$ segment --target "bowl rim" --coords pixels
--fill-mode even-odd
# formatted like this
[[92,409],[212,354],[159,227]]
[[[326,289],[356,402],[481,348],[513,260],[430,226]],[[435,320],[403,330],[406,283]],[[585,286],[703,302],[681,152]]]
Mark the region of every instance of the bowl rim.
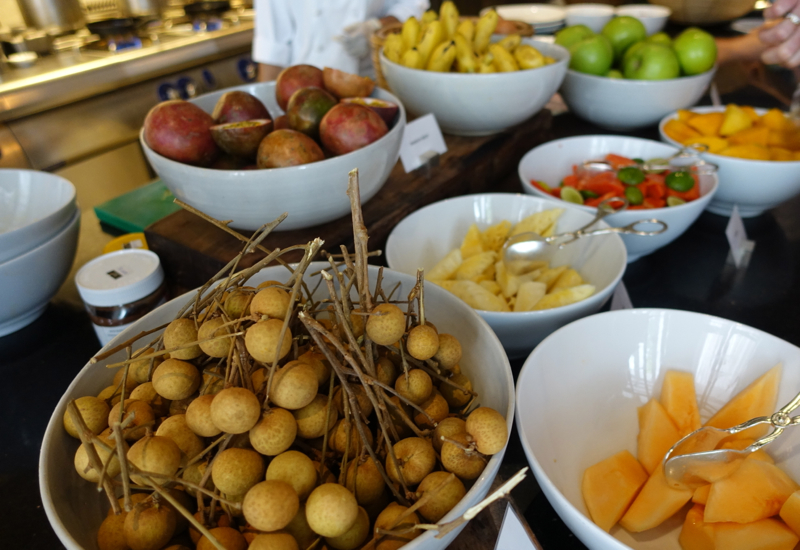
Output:
[[[650,4],[641,3],[637,4],[625,4],[615,7],[614,10],[616,15],[629,15],[638,18],[656,19],[667,18],[672,14],[672,10],[669,7],[656,4]],[[650,14],[634,16],[629,12],[651,12]]]
[[656,85],[663,85],[664,83],[685,82],[693,79],[700,80],[712,77],[716,72],[719,65],[715,63],[713,67],[705,72],[693,75],[683,75],[672,79],[650,80],[643,80],[620,78],[610,78],[606,76],[596,75],[585,73],[568,68],[565,79],[571,76],[576,78],[583,77],[605,81],[612,81],[616,83],[622,83],[623,86],[627,85],[642,87]]
[[[607,289],[616,287],[624,274],[627,267],[627,248],[618,233],[611,233],[613,246],[619,246],[622,252],[623,260],[616,274],[610,283],[600,288],[596,288],[594,293],[583,300],[574,303],[545,310],[541,310],[517,312],[512,311],[506,312],[493,311],[471,308],[483,317],[496,320],[509,319],[513,316],[520,320],[524,319],[530,322],[556,312],[568,314],[580,309],[589,300],[595,299]],[[476,197],[502,197],[503,200],[513,197],[518,201],[524,202],[533,200],[535,204],[552,202],[543,197],[539,197],[524,193],[476,193],[444,199],[427,205],[413,212],[398,222],[387,238],[386,248],[386,261],[390,268],[401,273],[405,273],[391,266],[389,256],[390,243],[396,235],[396,229],[403,222],[429,209],[435,210],[449,204],[474,201]],[[564,207],[576,211],[580,211],[590,214],[592,213],[574,208],[575,204]],[[600,228],[610,227],[602,220],[596,225]],[[436,284],[428,280],[430,284]],[[559,207],[554,204],[554,208]]]
[[[636,141],[669,146],[674,148],[676,153],[681,145],[676,146],[671,143],[666,143],[649,139],[623,135],[603,134],[592,134],[590,135],[572,136],[554,140],[541,144],[525,153],[518,165],[518,175],[524,190],[531,189],[536,196],[559,203],[567,203],[567,201],[548,194],[539,189],[522,176],[522,166],[524,159],[535,150],[546,146],[569,141],[578,141],[598,138]],[[712,174],[713,186],[707,193],[692,201],[676,206],[637,210],[626,210],[618,214],[626,214],[632,212],[652,213],[656,215],[666,212],[675,212],[698,203],[704,199],[711,200],[719,187],[719,173]],[[572,206],[591,212],[595,212],[597,207],[576,204]]]
[[[344,158],[357,153],[365,152],[378,146],[387,140],[389,136],[395,137],[395,134],[400,133],[402,139],[402,131],[406,127],[407,115],[405,107],[398,97],[386,89],[379,88],[381,93],[390,95],[392,102],[396,103],[399,107],[396,121],[393,127],[382,137],[366,146],[342,155],[338,155],[315,162],[290,167],[270,168],[247,170],[221,170],[179,162],[164,156],[150,148],[144,137],[144,125],[139,129],[139,142],[145,151],[146,155],[152,155],[165,165],[201,170],[205,172],[218,172],[230,177],[246,177],[250,174],[256,174],[261,175],[273,173],[279,170],[285,170],[286,172],[290,169],[305,170],[312,166],[321,165],[328,161]],[[195,100],[208,95],[251,86],[264,85],[270,85],[274,86],[274,82],[255,82],[218,90],[191,99]],[[262,185],[271,185],[273,181],[263,181]],[[375,90],[379,89],[376,85]]]
[[75,185],[70,181],[62,176],[56,174],[30,169],[0,168],[0,178],[5,174],[12,174],[21,173],[30,174],[29,177],[36,178],[53,179],[53,181],[57,181],[59,186],[63,186],[69,191],[68,196],[65,201],[54,208],[41,217],[35,220],[29,221],[24,225],[5,231],[0,230],[0,241],[13,236],[15,232],[24,230],[58,215],[64,208],[69,208],[72,203],[73,208],[77,208],[77,191]]
[[[614,16],[615,12],[614,6],[607,4],[586,2],[564,5],[565,13],[568,15],[580,15],[583,17],[596,17],[599,19],[608,16]],[[583,10],[587,10],[593,13],[582,13]]]
[[[747,159],[729,156],[708,152],[704,152],[703,155],[718,162],[730,162],[734,164],[739,163],[760,166],[783,166],[796,167],[800,166],[800,160],[783,161],[773,160]],[[659,134],[664,142],[677,147],[684,146],[670,137],[664,132],[664,125],[670,120],[677,119],[677,110],[662,118],[658,125]],[[727,106],[695,106],[685,110],[695,111],[701,114],[713,112],[724,112]],[[763,115],[771,109],[760,107],[752,107],[758,115]]]
[[60,226],[51,236],[31,249],[4,262],[0,262],[0,270],[26,260],[42,251],[42,249],[52,244],[57,240],[63,237],[81,217],[81,210],[77,206],[64,225]]

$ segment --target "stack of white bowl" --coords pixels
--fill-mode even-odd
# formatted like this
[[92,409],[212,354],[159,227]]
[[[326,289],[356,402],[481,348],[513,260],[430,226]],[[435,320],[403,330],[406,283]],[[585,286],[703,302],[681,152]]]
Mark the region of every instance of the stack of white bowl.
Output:
[[80,211],[77,206],[75,186],[65,179],[49,173],[29,170],[0,169],[0,305],[0,337],[12,333],[31,323],[41,315],[68,275],[76,253],[79,229]]

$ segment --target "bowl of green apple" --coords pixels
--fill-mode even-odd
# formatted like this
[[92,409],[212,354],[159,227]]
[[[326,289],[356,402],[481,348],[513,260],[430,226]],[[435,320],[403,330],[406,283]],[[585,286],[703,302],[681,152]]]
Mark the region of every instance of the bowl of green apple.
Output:
[[648,36],[644,25],[636,17],[618,16],[610,20],[598,34],[583,25],[568,26],[556,33],[555,42],[569,49],[571,56],[569,69],[560,89],[564,101],[577,116],[606,129],[622,131],[655,125],[668,113],[695,105],[705,92],[715,73],[717,50],[713,36],[697,27],[688,28],[673,38],[662,32]]

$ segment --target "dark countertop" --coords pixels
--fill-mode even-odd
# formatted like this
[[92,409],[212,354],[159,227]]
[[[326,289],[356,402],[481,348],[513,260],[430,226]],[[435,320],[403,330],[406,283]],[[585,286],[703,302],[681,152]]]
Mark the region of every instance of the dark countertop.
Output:
[[[795,344],[800,344],[800,288],[797,267],[800,256],[800,196],[760,216],[744,220],[748,237],[757,243],[746,271],[737,271],[727,262],[728,246],[724,232],[728,219],[706,212],[675,242],[629,265],[624,276],[624,281],[635,307],[658,307],[689,310],[728,318],[768,332]],[[0,416],[4,421],[0,426],[0,491],[5,497],[0,505],[0,532],[26,542],[23,547],[33,550],[60,548],[60,544],[48,522],[41,504],[37,473],[41,439],[55,405],[72,380],[99,347],[88,318],[84,312],[67,306],[51,304],[43,316],[31,325],[0,340]],[[530,475],[513,493],[544,550],[584,548],[558,518]],[[553,128],[557,137],[580,134],[606,133],[568,114],[555,117]],[[527,464],[515,430],[501,472],[508,475]],[[773,105],[762,93],[752,98],[746,94],[724,99],[742,104]],[[658,140],[656,128],[648,128],[633,134]],[[517,373],[522,364],[522,360],[511,364]]]

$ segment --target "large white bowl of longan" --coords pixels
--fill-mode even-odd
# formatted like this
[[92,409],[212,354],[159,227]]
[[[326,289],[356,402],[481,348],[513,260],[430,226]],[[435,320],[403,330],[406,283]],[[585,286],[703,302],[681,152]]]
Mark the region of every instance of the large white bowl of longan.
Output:
[[[464,302],[435,285],[420,286],[416,277],[373,267],[335,271],[330,262],[314,262],[305,269],[304,284],[295,284],[286,265],[222,277],[203,292],[193,291],[168,302],[124,331],[83,368],[61,399],[48,425],[41,452],[40,481],[43,504],[54,530],[68,549],[232,548],[303,550],[315,543],[339,550],[372,547],[382,550],[447,547],[460,528],[437,540],[435,530],[414,529],[414,524],[439,524],[456,519],[486,495],[502,460],[514,412],[514,388],[510,365],[499,341],[485,321]],[[332,300],[329,291],[360,271],[360,278]],[[333,276],[330,285],[319,276],[322,269]],[[407,507],[423,502],[412,514]]]

